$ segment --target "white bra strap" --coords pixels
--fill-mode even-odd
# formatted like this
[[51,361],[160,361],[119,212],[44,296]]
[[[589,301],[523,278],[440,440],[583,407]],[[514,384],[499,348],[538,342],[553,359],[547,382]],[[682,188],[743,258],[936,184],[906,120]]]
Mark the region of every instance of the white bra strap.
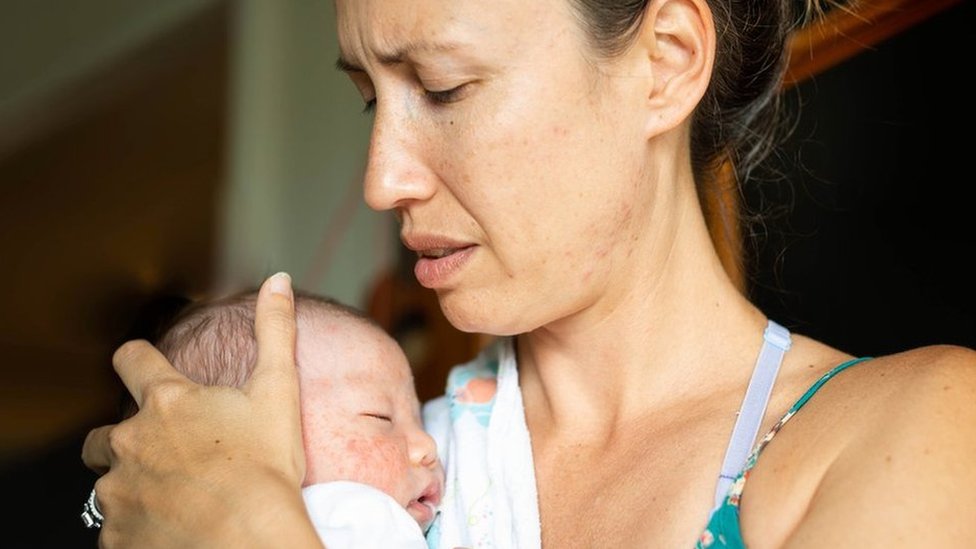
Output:
[[742,470],[755,443],[779,369],[786,351],[790,350],[791,342],[790,331],[769,319],[763,336],[764,342],[759,354],[728,445],[716,489],[713,510],[721,506],[727,495],[732,483]]

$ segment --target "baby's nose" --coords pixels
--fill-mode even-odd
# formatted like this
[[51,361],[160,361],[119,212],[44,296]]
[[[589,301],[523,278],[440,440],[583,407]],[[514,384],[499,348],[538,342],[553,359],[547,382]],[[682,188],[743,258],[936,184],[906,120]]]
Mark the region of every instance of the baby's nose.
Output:
[[433,468],[437,462],[437,450],[435,441],[430,435],[423,431],[418,431],[411,440],[410,453],[411,462],[426,468]]

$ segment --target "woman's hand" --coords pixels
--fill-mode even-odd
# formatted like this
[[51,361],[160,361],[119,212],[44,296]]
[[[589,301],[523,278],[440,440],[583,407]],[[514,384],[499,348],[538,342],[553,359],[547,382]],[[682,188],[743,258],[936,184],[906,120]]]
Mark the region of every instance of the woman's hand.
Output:
[[102,547],[247,546],[322,547],[304,510],[300,487],[306,470],[302,444],[298,384],[294,360],[295,332],[294,300],[289,277],[281,272],[265,281],[260,291],[256,311],[257,363],[250,379],[242,389],[200,386],[178,373],[158,351],[145,341],[127,342],[113,356],[113,366],[139,406],[139,413],[117,425],[93,429],[85,442],[82,457],[87,466],[99,472],[108,471],[96,483],[97,503],[105,517],[100,537]]

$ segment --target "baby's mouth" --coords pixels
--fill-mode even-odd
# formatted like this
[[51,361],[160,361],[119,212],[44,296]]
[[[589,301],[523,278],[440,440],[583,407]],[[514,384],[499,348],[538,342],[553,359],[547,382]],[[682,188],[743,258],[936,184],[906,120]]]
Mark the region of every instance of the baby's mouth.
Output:
[[436,506],[429,500],[423,498],[419,498],[411,501],[408,505],[407,508],[411,515],[420,525],[422,529],[426,529],[436,515]]
[[436,515],[441,496],[439,483],[435,481],[430,484],[419,497],[409,502],[407,508],[415,519],[420,523],[424,530],[433,520]]

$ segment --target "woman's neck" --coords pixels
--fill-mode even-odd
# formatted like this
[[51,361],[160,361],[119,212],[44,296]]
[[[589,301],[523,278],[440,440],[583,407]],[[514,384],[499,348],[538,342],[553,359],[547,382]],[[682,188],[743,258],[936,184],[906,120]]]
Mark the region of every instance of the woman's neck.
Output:
[[612,433],[617,425],[733,384],[744,384],[759,348],[765,317],[741,295],[726,275],[713,249],[697,200],[693,195],[678,199],[675,219],[654,224],[667,234],[648,234],[645,240],[657,244],[630,252],[649,259],[628,272],[615,273],[607,288],[613,288],[584,310],[517,338],[520,378],[525,404],[556,431]]

